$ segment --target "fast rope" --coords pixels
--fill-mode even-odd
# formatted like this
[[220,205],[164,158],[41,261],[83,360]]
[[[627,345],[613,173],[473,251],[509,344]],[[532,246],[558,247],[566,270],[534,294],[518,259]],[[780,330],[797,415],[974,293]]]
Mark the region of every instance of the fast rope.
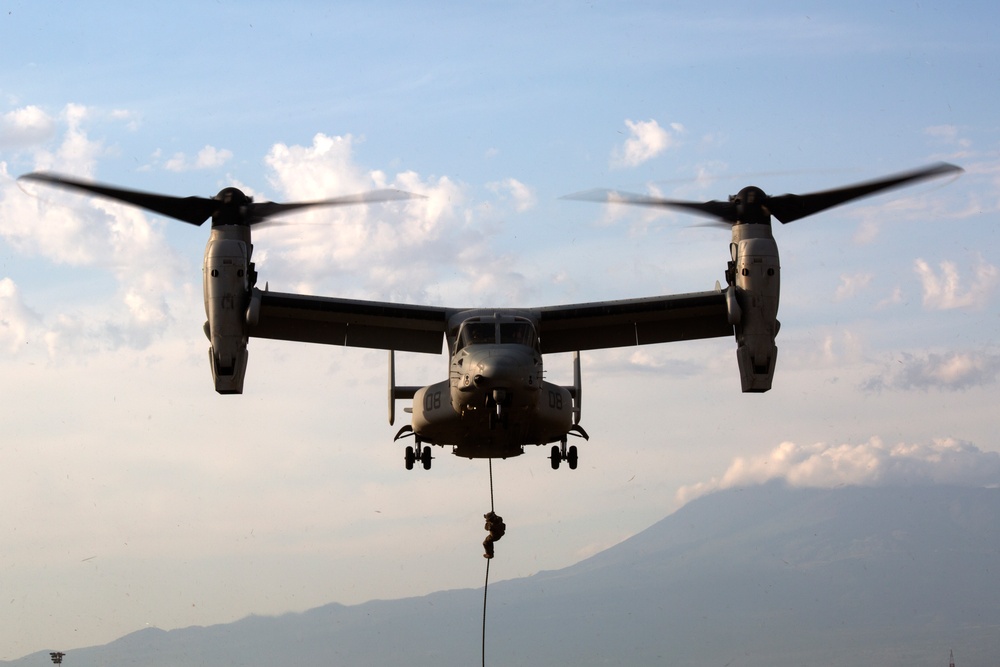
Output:
[[486,663],[485,657],[486,645],[486,622],[487,600],[487,592],[489,580],[489,575],[490,559],[487,559],[486,570],[486,577],[484,587],[483,615],[482,636],[482,666],[485,667]]
[[494,504],[493,476],[492,469],[492,458],[488,459],[489,467],[490,490],[491,508],[491,512],[494,512],[495,509]]
[[483,516],[486,521],[485,528],[489,533],[483,544],[485,551],[484,556],[487,560],[484,588],[482,636],[482,665],[485,667],[486,625],[487,601],[490,563],[494,554],[494,542],[502,538],[505,532],[505,525],[502,518],[495,514],[492,465],[492,457],[489,461],[490,494],[491,506],[491,511]]

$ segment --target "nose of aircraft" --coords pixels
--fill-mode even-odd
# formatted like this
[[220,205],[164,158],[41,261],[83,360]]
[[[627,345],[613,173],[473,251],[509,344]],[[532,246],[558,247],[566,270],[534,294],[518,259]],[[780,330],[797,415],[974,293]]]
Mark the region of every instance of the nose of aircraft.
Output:
[[493,351],[476,360],[473,379],[476,386],[482,388],[519,386],[528,382],[533,368],[533,360],[519,351],[504,350],[502,351]]

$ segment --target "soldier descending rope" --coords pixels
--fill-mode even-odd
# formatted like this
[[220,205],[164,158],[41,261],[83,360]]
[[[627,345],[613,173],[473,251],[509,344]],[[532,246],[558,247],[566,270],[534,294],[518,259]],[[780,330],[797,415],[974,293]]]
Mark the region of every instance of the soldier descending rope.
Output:
[[484,540],[483,545],[485,550],[484,557],[490,560],[494,555],[494,547],[493,543],[501,539],[505,533],[505,524],[503,518],[491,511],[483,516],[486,519],[485,528],[490,534]]

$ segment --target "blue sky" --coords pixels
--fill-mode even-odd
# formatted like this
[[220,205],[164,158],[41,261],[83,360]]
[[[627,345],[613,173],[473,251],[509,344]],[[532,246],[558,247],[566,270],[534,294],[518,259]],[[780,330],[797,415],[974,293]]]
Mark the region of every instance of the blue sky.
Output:
[[[245,395],[220,397],[211,390],[199,270],[207,231],[81,196],[16,186],[15,176],[41,168],[167,194],[208,196],[229,185],[278,201],[328,197],[388,186],[426,194],[422,202],[307,213],[254,235],[258,271],[274,290],[459,306],[531,306],[704,290],[723,280],[729,235],[674,213],[615,209],[558,198],[591,187],[610,187],[700,200],[721,199],[752,183],[773,194],[823,189],[944,160],[964,166],[965,175],[858,202],[775,230],[782,258],[781,332],[774,390],[761,396],[740,395],[734,341],[724,339],[585,354],[583,424],[591,435],[577,471],[552,472],[541,448],[495,466],[497,510],[509,525],[492,573],[504,579],[569,565],[646,527],[700,492],[782,476],[796,484],[996,483],[1000,462],[994,414],[998,393],[996,217],[1000,199],[997,8],[987,3],[773,4],[506,2],[458,3],[92,3],[0,2],[0,334],[4,458],[0,528],[4,535],[0,659],[109,641],[146,625],[171,628],[482,584],[481,516],[489,507],[487,466],[439,453],[432,472],[406,472],[386,418],[384,353],[252,340]],[[407,385],[443,380],[446,357],[402,356],[396,378]],[[571,359],[560,354],[546,360],[549,380],[570,381]]]

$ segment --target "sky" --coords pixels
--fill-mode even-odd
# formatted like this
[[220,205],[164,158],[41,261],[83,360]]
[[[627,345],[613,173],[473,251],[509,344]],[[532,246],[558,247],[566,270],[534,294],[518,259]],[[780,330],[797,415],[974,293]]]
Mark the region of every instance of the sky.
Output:
[[[200,266],[208,231],[99,199],[15,182],[25,172],[48,170],[163,194],[211,196],[231,184],[261,200],[300,201],[394,186],[427,199],[303,213],[253,234],[259,281],[278,291],[446,306],[540,306],[709,290],[724,277],[730,236],[682,214],[563,200],[566,195],[598,186],[699,201],[722,199],[751,183],[772,194],[812,192],[946,160],[966,173],[859,201],[774,230],[783,264],[777,368],[771,392],[741,395],[734,339],[720,339],[584,353],[580,469],[551,471],[545,447],[493,465],[495,507],[508,526],[490,570],[494,581],[565,567],[637,533],[701,494],[776,479],[803,486],[922,484],[997,485],[1000,475],[997,218],[1000,201],[1000,10],[995,3],[477,2],[282,2],[65,3],[0,0],[0,535],[0,660],[103,643],[144,627],[175,628],[483,585],[482,514],[490,509],[489,466],[436,449],[433,470],[404,470],[402,447],[387,421],[385,352],[251,339],[245,389],[240,397],[215,394],[208,365]],[[446,356],[397,354],[399,384],[429,384],[446,378]],[[571,382],[571,355],[546,357],[548,380]]]

